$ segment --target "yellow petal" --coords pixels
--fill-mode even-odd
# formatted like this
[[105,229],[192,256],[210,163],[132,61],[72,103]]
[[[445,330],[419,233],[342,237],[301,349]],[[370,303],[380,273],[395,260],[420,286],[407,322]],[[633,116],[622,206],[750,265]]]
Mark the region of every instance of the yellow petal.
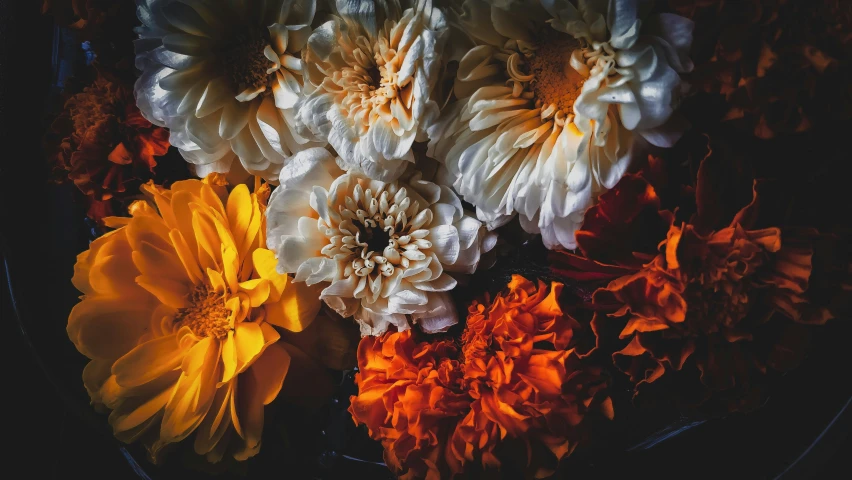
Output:
[[289,369],[290,361],[290,354],[280,344],[272,344],[252,366],[246,374],[246,378],[243,384],[244,388],[240,392],[240,406],[239,415],[245,442],[245,448],[235,453],[235,459],[246,458],[254,454],[259,447],[264,423],[264,406],[274,400],[280,390]]
[[192,218],[192,224],[198,246],[197,252],[199,261],[202,268],[211,268],[217,270],[221,270],[219,259],[221,256],[221,241],[215,227],[208,214],[197,208],[193,211]]
[[218,271],[209,268],[208,267],[206,271],[209,285],[216,293],[224,294],[227,290],[227,285],[224,278],[222,276]]
[[234,340],[235,340],[238,366],[238,371],[241,372],[246,369],[263,350],[265,343],[263,332],[261,327],[257,323],[251,322],[238,323],[235,329]]
[[205,204],[213,208],[213,209],[218,215],[219,219],[224,220],[226,217],[226,212],[221,199],[212,186],[208,184],[204,184],[201,189],[201,197]]
[[269,300],[273,302],[279,301],[281,295],[288,284],[289,280],[288,275],[280,274],[276,271],[277,261],[274,252],[265,248],[258,248],[252,252],[253,265],[258,277],[267,280],[271,282],[271,288]]
[[172,208],[174,212],[175,224],[170,226],[178,229],[192,252],[196,252],[198,248],[197,246],[196,235],[192,222],[193,214],[191,205],[196,199],[191,193],[184,191],[178,191],[173,194]]
[[203,455],[212,451],[222,438],[230,425],[230,415],[226,415],[230,407],[230,399],[232,392],[231,384],[217,390],[210,409],[196,432],[194,447],[196,453]]
[[223,244],[221,247],[222,269],[230,293],[234,294],[239,291],[238,271],[239,267],[237,252],[234,248]]
[[188,296],[191,290],[192,284],[188,282],[179,282],[166,278],[154,278],[141,275],[136,278],[136,283],[147,291],[156,296],[159,301],[166,305],[175,309],[190,307],[190,302]]
[[156,278],[168,278],[179,282],[188,279],[186,272],[182,267],[179,259],[173,249],[167,251],[146,242],[141,242],[138,246],[132,253],[132,260],[138,271],[144,275]]
[[229,331],[225,340],[222,346],[222,352],[223,374],[221,379],[217,384],[217,388],[220,388],[231,380],[237,371],[237,348],[234,331]]
[[239,283],[240,291],[245,292],[249,297],[251,307],[256,308],[260,306],[268,300],[271,292],[270,290],[271,282],[267,280],[258,278]]
[[319,296],[323,286],[319,284],[310,286],[302,282],[289,281],[278,302],[266,304],[266,319],[269,323],[294,332],[300,332],[313,322],[319,311],[321,304]]
[[156,395],[148,398],[139,405],[134,405],[135,409],[126,407],[127,401],[118,409],[111,413],[109,420],[113,428],[114,432],[121,432],[130,430],[148,420],[163,409],[167,403],[172,393],[172,388],[166,388]]
[[[230,194],[227,201],[227,213],[230,229],[234,237],[235,242],[238,246],[242,247],[252,215],[250,194],[246,185],[240,183]],[[247,252],[240,250],[240,257],[244,258]]]
[[195,254],[178,229],[174,229],[170,231],[169,236],[175,249],[177,255],[185,269],[188,277],[196,285],[203,281],[203,274],[198,262]]
[[100,390],[111,374],[112,361],[108,360],[91,360],[84,368],[82,376],[85,388],[89,394],[93,404],[104,403],[100,394]]
[[117,360],[112,367],[112,372],[116,378],[116,382],[121,386],[127,388],[142,385],[151,381],[168,372],[179,368],[186,352],[180,348],[176,334],[154,339],[137,346],[132,350]]
[[216,377],[221,371],[219,359],[221,343],[208,336],[193,346],[184,359],[182,365],[183,373],[174,389],[174,393],[166,406],[161,426],[160,439],[165,442],[176,442],[182,440],[192,432],[200,424],[211,405],[215,394]]
[[147,243],[166,251],[172,250],[169,234],[170,229],[168,228],[160,217],[148,216],[134,217],[131,222],[126,226],[126,236],[133,250],[139,250],[141,242]]
[[81,353],[92,359],[117,359],[132,349],[143,334],[148,330],[152,309],[151,305],[129,302],[125,299],[98,297],[85,298],[71,310],[66,331],[69,337]]

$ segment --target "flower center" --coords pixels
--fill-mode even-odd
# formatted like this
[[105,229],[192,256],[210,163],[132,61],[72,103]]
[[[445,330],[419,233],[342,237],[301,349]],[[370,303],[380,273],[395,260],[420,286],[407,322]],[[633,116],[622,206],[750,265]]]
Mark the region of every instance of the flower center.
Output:
[[533,77],[530,83],[537,105],[544,109],[554,106],[556,112],[561,112],[566,115],[573,114],[573,106],[581,91],[585,79],[570,63],[572,53],[580,47],[579,42],[569,35],[554,31],[556,34],[546,34],[538,44],[538,48],[526,56],[529,67],[529,73]]
[[242,92],[248,89],[257,90],[268,85],[269,70],[271,63],[264,53],[265,48],[269,45],[268,40],[255,35],[242,35],[237,37],[235,43],[223,52],[221,56],[226,76],[237,93]]
[[107,82],[97,81],[73,97],[73,105],[70,110],[74,124],[75,134],[82,139],[91,128],[101,124],[110,117],[115,117],[120,112],[116,96],[111,90]]
[[377,252],[383,252],[385,248],[389,245],[391,238],[387,231],[377,227],[375,228],[368,227],[358,222],[355,222],[360,231],[360,241],[366,243],[368,251]]
[[371,82],[370,84],[373,90],[380,88],[382,85],[382,72],[377,66],[373,66],[367,69],[367,74],[369,77]]
[[405,189],[392,182],[375,193],[370,189],[364,190],[359,183],[339,207],[339,223],[326,226],[321,221],[320,230],[326,234],[331,242],[321,249],[325,256],[347,263],[344,276],[370,277],[374,282],[382,277],[390,277],[428,258],[424,252],[433,246],[427,238],[429,231],[422,227],[432,222],[432,212],[428,210],[420,211],[419,201],[409,198]]
[[219,339],[225,338],[230,328],[229,322],[230,312],[225,306],[224,297],[218,294],[206,285],[197,285],[187,297],[191,306],[179,309],[175,317],[175,324],[180,327],[185,326],[189,327],[196,336],[203,337],[213,336]]

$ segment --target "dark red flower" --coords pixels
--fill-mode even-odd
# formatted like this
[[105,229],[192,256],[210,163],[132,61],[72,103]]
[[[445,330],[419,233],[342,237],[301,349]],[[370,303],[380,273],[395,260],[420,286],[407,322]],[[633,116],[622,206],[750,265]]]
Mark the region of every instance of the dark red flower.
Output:
[[[795,367],[806,351],[809,325],[819,325],[848,309],[851,280],[849,236],[819,234],[815,229],[786,227],[784,211],[787,204],[776,182],[753,182],[750,169],[733,151],[709,151],[700,164],[695,187],[691,190],[696,207],[693,215],[677,220],[675,212],[661,209],[662,201],[647,176],[660,183],[659,170],[653,161],[638,174],[625,176],[617,186],[602,196],[599,203],[587,211],[584,228],[576,234],[582,255],[559,252],[551,254],[555,274],[599,286],[586,307],[595,313],[591,323],[598,341],[592,350],[580,354],[611,354],[615,365],[630,377],[639,393],[665,382],[667,395],[708,409],[747,410],[760,405],[770,373]],[[679,195],[685,191],[663,185],[665,191]]]
[[[157,163],[155,157],[164,155],[169,147],[167,130],[153,125],[142,117],[134,101],[132,90],[99,76],[94,82],[67,100],[63,111],[54,122],[47,138],[47,146],[50,164],[58,181],[68,177],[86,195],[94,201],[105,201],[126,190],[126,184],[131,181],[148,179]],[[93,213],[104,209],[95,205]]]

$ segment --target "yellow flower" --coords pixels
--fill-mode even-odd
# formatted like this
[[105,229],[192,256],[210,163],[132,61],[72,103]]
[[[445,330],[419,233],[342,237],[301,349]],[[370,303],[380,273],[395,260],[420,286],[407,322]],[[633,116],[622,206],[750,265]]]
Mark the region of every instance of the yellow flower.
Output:
[[108,418],[116,436],[124,442],[143,441],[156,462],[165,447],[194,434],[194,450],[214,463],[228,453],[240,461],[259,452],[265,406],[277,397],[289,370],[308,356],[282,340],[273,325],[298,333],[310,324],[319,311],[319,292],[275,272],[275,254],[266,248],[264,211],[268,188],[257,184],[253,194],[242,184],[228,194],[221,176],[213,175],[207,179],[176,182],[169,190],[149,183],[142,188],[149,200],[131,204],[131,218],[107,218],[107,224],[119,228],[94,241],[89,249],[78,256],[72,283],[84,294],[69,316],[67,332],[79,351],[92,360],[82,374],[93,404],[113,410]]

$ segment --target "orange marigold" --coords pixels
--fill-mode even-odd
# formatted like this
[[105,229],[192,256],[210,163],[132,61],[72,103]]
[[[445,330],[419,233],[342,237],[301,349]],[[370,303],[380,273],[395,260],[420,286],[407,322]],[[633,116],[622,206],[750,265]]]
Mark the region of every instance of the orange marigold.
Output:
[[359,373],[355,376],[360,394],[352,397],[350,410],[356,422],[365,424],[373,438],[382,441],[388,466],[403,478],[444,478],[499,468],[502,459],[521,456],[528,475],[541,478],[554,472],[560,459],[570,454],[586,437],[590,430],[587,415],[613,418],[612,405],[606,391],[608,383],[601,370],[581,365],[570,346],[578,322],[561,311],[558,300],[563,285],[554,282],[549,289],[541,280],[536,284],[516,274],[505,290],[491,301],[471,303],[466,327],[459,340],[445,339],[419,342],[414,331],[390,332],[380,337],[365,337],[358,348]]
[[49,156],[52,168],[59,178],[67,177],[85,194],[97,201],[111,199],[116,193],[125,192],[128,181],[148,179],[157,163],[155,157],[164,155],[169,147],[169,135],[167,130],[153,125],[143,118],[135,103],[132,91],[99,75],[93,83],[68,99],[61,114],[54,122],[47,138]]
[[[761,403],[772,372],[785,371],[797,365],[806,352],[809,330],[806,325],[819,325],[849,309],[848,290],[851,284],[848,239],[840,235],[821,234],[810,227],[777,227],[785,204],[783,194],[772,182],[749,182],[741,166],[729,156],[710,153],[701,162],[695,187],[687,190],[695,199],[695,213],[685,219],[676,212],[661,209],[662,202],[648,172],[626,176],[586,213],[586,221],[576,237],[582,255],[553,253],[554,273],[584,282],[585,287],[601,286],[585,299],[594,315],[591,325],[598,342],[591,351],[579,350],[579,355],[612,354],[615,365],[630,377],[638,393],[664,384],[660,398],[677,400],[685,406],[701,405],[704,410],[736,411],[753,409]],[[750,202],[742,190],[750,184]],[[683,195],[674,188],[667,188],[676,195]]]

